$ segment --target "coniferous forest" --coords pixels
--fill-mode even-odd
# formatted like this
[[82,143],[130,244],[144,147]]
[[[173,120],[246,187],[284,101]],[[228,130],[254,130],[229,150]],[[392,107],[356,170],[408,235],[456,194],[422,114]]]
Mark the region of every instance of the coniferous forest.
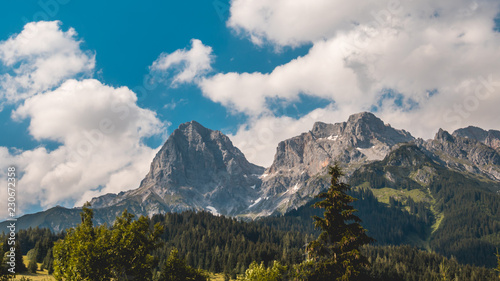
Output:
[[[151,226],[159,222],[164,228],[164,232],[161,236],[162,245],[151,253],[159,261],[152,270],[159,273],[173,249],[177,249],[188,265],[197,268],[212,272],[226,273],[233,278],[244,273],[253,261],[258,263],[263,262],[265,266],[271,266],[273,261],[278,261],[289,268],[305,259],[305,245],[316,236],[296,231],[278,230],[285,227],[289,222],[278,223],[278,218],[263,222],[243,222],[228,218],[216,216],[206,212],[184,212],[153,216],[149,221]],[[362,251],[368,258],[371,263],[370,274],[373,280],[444,280],[442,275],[446,272],[447,280],[479,280],[495,280],[499,274],[492,269],[459,263],[456,258],[447,258],[441,255],[405,245],[395,246],[379,246],[369,245],[363,247]],[[43,268],[53,272],[53,253],[52,249],[54,242],[64,237],[65,233],[55,234],[45,229],[36,228],[19,231],[19,242],[23,255],[34,256]],[[495,252],[491,252],[491,261],[497,263]],[[296,229],[304,229],[305,226],[296,225]],[[2,257],[6,249],[3,242]],[[269,225],[277,225],[276,229]]]
[[[26,269],[19,259],[18,270],[36,272],[38,263],[58,280],[82,280],[82,274],[87,274],[87,280],[135,280],[140,275],[142,280],[208,280],[208,272],[223,274],[226,279],[257,280],[328,280],[333,275],[345,280],[494,280],[499,277],[500,257],[490,241],[480,239],[479,233],[498,233],[497,221],[475,216],[473,212],[463,213],[459,207],[469,195],[481,197],[482,206],[467,206],[467,211],[476,208],[498,208],[498,201],[483,194],[481,188],[457,190],[466,179],[451,176],[429,187],[440,196],[436,206],[448,214],[434,236],[429,235],[430,226],[435,223],[435,218],[423,202],[416,203],[409,198],[390,199],[389,204],[380,203],[370,189],[362,188],[351,190],[349,185],[334,181],[340,174],[339,170],[332,178],[332,186],[329,191],[305,206],[281,216],[262,219],[248,222],[204,212],[170,213],[138,218],[125,211],[112,226],[97,226],[92,223],[93,210],[87,204],[82,211],[82,224],[61,233],[54,233],[46,229],[33,228],[18,231],[19,254],[31,261]],[[2,234],[0,252],[3,257],[8,250],[6,234]],[[89,272],[76,274],[72,271],[75,267],[92,268]],[[345,241],[360,241],[346,248]],[[2,278],[7,278],[7,273],[2,266]],[[457,225],[466,225],[466,228],[453,228]],[[346,233],[336,233],[345,227]],[[447,191],[454,185],[454,192]],[[322,214],[329,209],[327,217]],[[331,227],[332,222],[337,222],[335,227]],[[378,181],[375,177],[369,181]],[[419,240],[420,247],[415,246]]]

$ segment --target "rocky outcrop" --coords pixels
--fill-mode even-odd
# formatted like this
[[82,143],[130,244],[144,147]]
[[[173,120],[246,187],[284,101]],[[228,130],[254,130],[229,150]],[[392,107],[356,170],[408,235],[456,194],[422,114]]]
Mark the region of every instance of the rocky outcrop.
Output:
[[258,196],[261,181],[258,177],[263,173],[264,169],[248,162],[241,151],[234,147],[230,139],[219,131],[214,131],[206,128],[193,120],[192,122],[182,124],[171,135],[152,161],[149,172],[138,189],[116,195],[107,195],[94,199],[91,203],[96,208],[102,208],[133,201],[142,203],[147,214],[171,211],[179,211],[191,209],[204,210],[225,215],[235,215],[240,213],[248,207]]
[[483,132],[475,129],[456,132],[452,135],[445,131],[440,129],[433,140],[424,141],[419,139],[416,143],[424,149],[435,159],[447,167],[455,170],[462,171],[483,175],[491,179],[500,180],[500,155],[498,151],[482,142],[479,139],[485,140]]
[[[187,210],[204,210],[223,215],[251,218],[280,214],[300,207],[329,186],[327,167],[337,161],[342,165],[347,178],[358,180],[362,184],[365,180],[362,175],[383,174],[383,184],[397,188],[403,186],[408,188],[426,186],[443,169],[451,169],[486,182],[500,183],[500,131],[487,131],[474,127],[459,129],[452,134],[440,129],[433,140],[414,139],[407,131],[394,129],[371,113],[363,112],[349,116],[348,121],[334,124],[316,122],[309,131],[279,143],[272,165],[266,169],[248,162],[241,151],[233,145],[229,138],[220,132],[208,129],[194,121],[182,124],[170,136],[152,161],[149,172],[137,189],[117,194],[108,194],[93,199],[91,203],[95,211],[95,222],[112,224],[116,216],[126,209],[137,215],[146,215]],[[58,207],[47,211],[21,217],[18,222],[24,227],[47,226],[54,230],[61,230],[79,222],[79,210]]]
[[357,114],[351,115],[346,122],[331,124],[317,122],[310,131],[279,143],[273,163],[266,171],[262,178],[262,196],[258,203],[252,206],[250,213],[255,216],[262,216],[274,213],[282,213],[301,206],[320,192],[328,187],[327,167],[337,161],[344,166],[344,170],[348,175],[361,165],[384,158],[394,145],[399,143],[408,142],[414,139],[407,131],[395,129],[388,125],[371,113],[364,112]]
[[453,136],[455,136],[472,139],[476,140],[482,143],[491,147],[496,150],[500,153],[500,131],[496,130],[491,130],[487,131],[477,127],[471,126],[456,130],[453,132]]

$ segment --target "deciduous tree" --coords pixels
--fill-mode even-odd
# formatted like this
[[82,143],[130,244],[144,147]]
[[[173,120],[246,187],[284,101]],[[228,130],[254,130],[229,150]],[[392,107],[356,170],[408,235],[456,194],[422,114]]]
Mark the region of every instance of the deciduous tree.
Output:
[[83,221],[75,228],[69,230],[66,238],[55,243],[53,250],[54,262],[54,277],[58,280],[112,280],[152,280],[152,270],[155,265],[155,259],[149,253],[154,249],[163,230],[158,223],[150,230],[148,218],[142,217],[133,222],[134,216],[125,210],[121,216],[117,218],[111,230],[106,225],[94,226],[92,222],[93,212],[88,203],[83,206],[81,216]]

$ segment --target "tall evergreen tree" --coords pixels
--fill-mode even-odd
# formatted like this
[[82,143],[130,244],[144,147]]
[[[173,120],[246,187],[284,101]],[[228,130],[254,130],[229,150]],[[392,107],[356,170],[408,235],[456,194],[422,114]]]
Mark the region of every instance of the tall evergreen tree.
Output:
[[496,271],[497,271],[499,275],[498,276],[500,280],[500,255],[498,251],[498,248],[496,254],[497,260],[497,266],[495,270]]
[[307,247],[308,256],[313,265],[314,270],[309,280],[353,280],[359,275],[363,267],[368,266],[368,261],[366,257],[362,255],[359,249],[361,246],[375,241],[366,234],[366,230],[360,225],[361,220],[354,214],[357,210],[351,205],[356,199],[346,194],[350,187],[349,185],[339,181],[343,173],[337,163],[334,167],[329,167],[329,173],[331,176],[331,185],[328,191],[320,194],[316,197],[324,199],[314,204],[314,207],[325,209],[324,218],[314,216],[315,226],[323,231],[317,239],[309,243]]
[[209,280],[209,276],[204,271],[199,269],[195,269],[188,265],[187,266],[186,260],[179,255],[178,250],[174,248],[171,252],[167,260],[162,269],[159,280],[162,281],[205,281]]

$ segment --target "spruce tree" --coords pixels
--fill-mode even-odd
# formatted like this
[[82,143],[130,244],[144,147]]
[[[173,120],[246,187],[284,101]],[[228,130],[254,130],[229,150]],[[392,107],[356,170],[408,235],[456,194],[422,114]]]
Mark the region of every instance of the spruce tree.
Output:
[[497,266],[495,270],[496,271],[497,271],[499,275],[498,276],[500,280],[500,255],[498,251],[498,248],[496,254],[497,260]]
[[354,214],[357,210],[351,205],[356,199],[346,194],[350,187],[349,185],[339,181],[343,173],[337,163],[334,167],[329,167],[329,173],[331,176],[331,185],[327,192],[321,193],[316,197],[323,199],[312,206],[325,209],[324,218],[314,216],[315,226],[323,231],[318,238],[308,244],[307,250],[313,270],[308,280],[355,280],[365,266],[369,265],[366,257],[361,254],[359,248],[364,245],[374,241],[374,240],[366,234],[366,230],[360,225],[361,220]]
[[178,250],[174,248],[171,252],[167,260],[162,269],[159,280],[162,281],[184,281],[188,280],[193,281],[205,281],[210,280],[208,275],[202,270],[193,268],[187,264],[185,259],[180,256]]

